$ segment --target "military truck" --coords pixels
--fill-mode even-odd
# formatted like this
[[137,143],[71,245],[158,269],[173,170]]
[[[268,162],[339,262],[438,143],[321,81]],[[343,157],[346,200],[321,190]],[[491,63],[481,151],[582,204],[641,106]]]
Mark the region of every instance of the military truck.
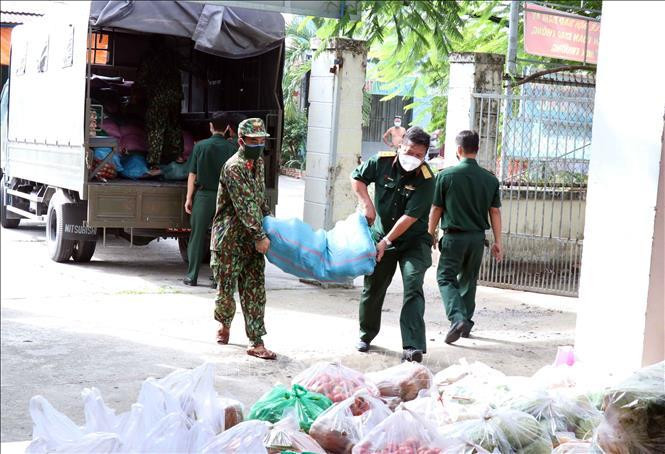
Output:
[[[274,209],[276,203],[283,111],[281,87],[284,57],[284,21],[280,13],[192,2],[166,2],[83,1],[79,2],[55,2],[42,19],[15,28],[12,32],[10,78],[2,93],[3,116],[1,149],[0,220],[3,228],[17,228],[22,219],[45,221],[49,256],[55,261],[89,262],[98,241],[105,242],[108,235],[120,236],[128,240],[128,245],[144,245],[157,238],[179,238],[181,252],[186,250],[190,222],[183,208],[186,195],[186,182],[155,179],[99,179],[100,169],[124,152],[122,141],[114,137],[97,135],[95,124],[105,120],[104,91],[131,90],[142,62],[156,36],[178,56],[183,98],[181,104],[180,123],[194,141],[209,137],[208,123],[214,112],[225,111],[263,118],[271,136],[265,148],[267,195]],[[95,149],[112,149],[103,160],[95,160]]]

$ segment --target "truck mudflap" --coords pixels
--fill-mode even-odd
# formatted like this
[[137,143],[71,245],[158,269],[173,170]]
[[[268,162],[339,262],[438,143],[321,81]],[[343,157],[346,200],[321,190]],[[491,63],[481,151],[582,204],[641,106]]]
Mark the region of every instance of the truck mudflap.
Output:
[[89,241],[96,241],[97,237],[97,228],[88,226],[85,221],[87,214],[87,203],[82,202],[80,203],[67,203],[62,205],[64,226],[63,233],[63,238],[66,240]]

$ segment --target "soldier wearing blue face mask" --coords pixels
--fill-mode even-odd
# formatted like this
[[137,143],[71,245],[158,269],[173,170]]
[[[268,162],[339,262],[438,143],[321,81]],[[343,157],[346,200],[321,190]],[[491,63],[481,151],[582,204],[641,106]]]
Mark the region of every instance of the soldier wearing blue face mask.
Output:
[[[387,289],[399,264],[402,276],[404,291],[400,322],[403,350],[403,360],[420,362],[426,350],[426,338],[424,318],[425,301],[423,291],[423,283],[425,272],[431,265],[430,239],[427,228],[428,213],[433,199],[434,181],[430,168],[424,161],[431,137],[419,127],[412,127],[406,133],[399,152],[383,152],[371,158],[356,169],[352,175],[352,186],[364,211],[377,245],[377,264],[372,275],[365,277],[359,310],[360,326],[360,340],[357,346],[357,351],[366,352],[380,329],[381,311]],[[373,202],[368,196],[367,185],[375,183],[375,196]]]

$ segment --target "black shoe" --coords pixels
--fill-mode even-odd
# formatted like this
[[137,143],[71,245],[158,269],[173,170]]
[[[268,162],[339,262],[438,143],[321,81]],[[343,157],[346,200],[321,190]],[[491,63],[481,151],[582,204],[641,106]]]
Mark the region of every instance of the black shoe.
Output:
[[214,275],[213,277],[212,274],[209,278],[210,281],[213,282],[215,281]]
[[190,278],[186,277],[183,279],[183,283],[188,286],[197,286],[197,281],[195,280],[191,280]]
[[356,347],[357,351],[365,353],[366,351],[367,353],[370,347],[370,344],[367,342],[360,340],[356,345]]
[[213,281],[212,283],[211,281],[210,287],[213,289],[217,289],[217,283]]
[[468,338],[470,337],[470,333],[473,325],[469,322],[467,322],[465,326],[463,332],[462,330],[461,337],[464,338]]
[[421,350],[417,349],[408,348],[403,350],[402,361],[403,362],[407,361],[421,363],[423,358],[423,353]]
[[460,321],[453,324],[446,336],[445,341],[447,344],[451,344],[457,341],[461,336],[464,331],[468,328],[469,332],[471,327],[468,322],[464,321]]

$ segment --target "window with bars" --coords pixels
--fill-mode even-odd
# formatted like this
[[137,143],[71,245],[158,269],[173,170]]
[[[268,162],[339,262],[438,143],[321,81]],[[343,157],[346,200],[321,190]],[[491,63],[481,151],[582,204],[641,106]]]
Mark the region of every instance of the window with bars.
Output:
[[90,41],[88,47],[88,62],[92,64],[103,65],[110,65],[112,61],[111,48],[110,44],[111,40],[110,34],[104,33],[92,33],[90,36]]

